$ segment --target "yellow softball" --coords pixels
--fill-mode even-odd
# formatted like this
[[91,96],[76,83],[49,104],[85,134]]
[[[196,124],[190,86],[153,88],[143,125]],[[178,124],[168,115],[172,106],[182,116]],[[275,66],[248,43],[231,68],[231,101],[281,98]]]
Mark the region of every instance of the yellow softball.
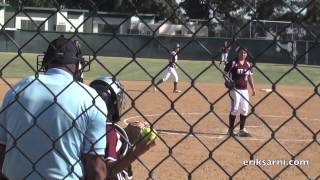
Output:
[[157,138],[157,134],[155,130],[150,128],[151,127],[145,127],[147,128],[143,128],[141,132],[141,136],[145,139],[149,141],[153,141]]

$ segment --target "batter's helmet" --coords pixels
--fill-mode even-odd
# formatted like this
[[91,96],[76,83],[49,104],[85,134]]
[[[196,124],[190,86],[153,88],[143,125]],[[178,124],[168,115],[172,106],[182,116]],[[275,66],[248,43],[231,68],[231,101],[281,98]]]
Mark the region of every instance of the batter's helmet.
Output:
[[112,122],[116,122],[120,121],[121,111],[123,109],[125,97],[124,99],[124,89],[122,85],[119,81],[111,79],[113,78],[111,77],[102,77],[95,80],[90,83],[90,86],[96,90],[101,97],[105,102],[108,109],[108,119]]

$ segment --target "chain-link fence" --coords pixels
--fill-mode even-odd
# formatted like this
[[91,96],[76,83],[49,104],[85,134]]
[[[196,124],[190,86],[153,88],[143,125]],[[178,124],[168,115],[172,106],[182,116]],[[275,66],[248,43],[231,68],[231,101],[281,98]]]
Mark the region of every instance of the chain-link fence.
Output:
[[[68,98],[63,94],[91,94],[84,88],[79,88],[76,93],[69,92],[82,83],[76,81],[69,82],[66,87],[56,91],[39,77],[36,56],[46,51],[51,41],[62,35],[68,39],[80,41],[82,53],[90,65],[90,71],[83,74],[85,84],[101,76],[110,76],[121,81],[124,86],[126,97],[126,107],[122,112],[120,124],[122,128],[131,122],[143,120],[159,132],[156,145],[132,164],[134,179],[319,179],[320,128],[319,123],[320,92],[319,63],[319,42],[318,23],[309,21],[307,15],[318,6],[316,1],[302,1],[297,3],[281,1],[281,9],[276,2],[272,3],[273,14],[268,17],[274,20],[258,20],[261,14],[270,13],[263,6],[271,4],[253,1],[159,1],[160,5],[152,1],[125,1],[112,4],[103,1],[67,2],[47,1],[49,8],[29,7],[31,2],[18,1],[19,3],[1,4],[0,18],[1,81],[2,90],[11,90],[3,104],[1,112],[1,133],[2,137],[0,143],[6,147],[3,153],[5,158],[11,158],[18,162],[28,162],[28,167],[18,166],[24,170],[16,173],[27,179],[33,178],[44,179],[55,173],[62,175],[64,179],[82,177],[80,164],[85,160],[75,158],[74,162],[64,156],[58,144],[66,136],[75,129],[86,142],[91,140],[78,123],[86,114],[90,114],[89,107],[82,112],[73,114],[64,108],[68,103],[73,106],[72,102],[58,101],[62,98]],[[230,111],[235,107],[231,105],[235,100],[232,96],[233,90],[224,88],[225,65],[220,63],[224,41],[228,41],[231,48],[228,60],[234,59],[238,49],[247,48],[254,79],[256,92],[256,96],[240,95],[249,106],[246,127],[252,137],[230,134]],[[59,127],[59,134],[52,133],[52,127],[46,125],[52,112],[59,113],[71,122],[69,127]],[[46,167],[51,153],[55,153],[62,165],[67,164],[63,173],[48,171],[46,175],[41,167]],[[28,104],[43,95],[27,90],[36,84],[49,94],[46,105]],[[176,73],[173,87],[164,74],[172,67],[169,62],[177,56],[171,52],[176,48],[178,43],[180,50],[175,52],[179,57],[173,68]],[[101,11],[105,5],[112,5],[125,12],[118,13]],[[24,76],[33,76],[31,80],[22,87],[14,85]],[[10,162],[4,160],[3,173],[10,172]],[[45,139],[51,143],[43,149],[37,142]],[[63,147],[69,150],[78,146],[77,141],[68,143],[71,147]],[[29,123],[16,121],[23,113]],[[34,142],[30,141],[31,133],[40,133]],[[89,143],[94,148],[105,137]],[[36,148],[42,149],[36,157],[30,154]],[[131,142],[128,153],[135,148],[136,144]],[[99,109],[99,105],[93,101],[92,106]],[[74,9],[73,2],[82,9]],[[50,107],[59,107],[53,112]],[[240,121],[235,127],[242,126]],[[22,177],[8,174],[11,177]],[[20,154],[13,158],[12,154]],[[5,92],[0,96],[4,99]]]

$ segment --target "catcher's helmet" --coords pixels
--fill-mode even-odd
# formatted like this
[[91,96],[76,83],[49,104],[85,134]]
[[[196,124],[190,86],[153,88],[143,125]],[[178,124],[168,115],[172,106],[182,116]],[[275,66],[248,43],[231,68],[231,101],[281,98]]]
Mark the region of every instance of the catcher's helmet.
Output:
[[122,110],[124,103],[124,90],[122,85],[119,81],[111,79],[113,78],[111,77],[102,77],[95,80],[90,83],[90,86],[96,90],[101,97],[105,102],[108,110],[108,119],[112,122],[116,122],[120,121],[121,110]]

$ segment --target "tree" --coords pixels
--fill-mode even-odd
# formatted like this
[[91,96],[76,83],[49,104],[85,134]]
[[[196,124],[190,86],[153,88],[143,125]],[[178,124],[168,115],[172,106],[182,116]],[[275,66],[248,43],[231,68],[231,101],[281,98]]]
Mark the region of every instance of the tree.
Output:
[[207,4],[202,1],[196,0],[187,0],[179,4],[183,8],[190,19],[208,19],[209,10]]
[[44,7],[62,7],[74,9],[85,9],[101,11],[129,13],[135,14],[136,13],[147,13],[156,14],[158,20],[168,19],[172,22],[179,23],[183,18],[180,8],[183,8],[189,18],[196,19],[209,19],[209,11],[213,12],[215,17],[223,18],[223,20],[233,23],[243,20],[245,16],[252,16],[252,18],[272,20],[289,20],[296,19],[297,17],[306,19],[310,23],[316,23],[320,21],[320,2],[316,0],[312,0],[310,4],[307,8],[307,13],[303,14],[300,10],[307,6],[310,0],[298,0],[294,1],[290,0],[250,0],[246,1],[226,0],[185,0],[178,6],[175,0],[89,0],[58,0],[54,1],[44,0],[7,0],[7,3],[15,7],[23,6]]
[[62,6],[70,8],[81,8],[84,4],[85,6],[85,1],[83,0],[65,0],[67,1],[59,0],[55,1],[41,0],[8,0],[7,3],[14,7],[18,8],[19,7],[47,7],[51,8],[56,7],[62,7]]
[[316,25],[319,25],[320,19],[320,2],[315,0],[313,1],[312,1],[310,5],[307,8],[307,12],[305,18],[305,20],[309,23]]
[[131,13],[133,14],[138,13],[147,13],[156,14],[158,19],[168,19],[173,22],[178,23],[181,17],[181,13],[179,11],[178,6],[175,0],[90,0],[92,1],[84,0],[58,0],[54,1],[42,0],[18,0],[20,1],[12,0],[8,0],[7,2],[14,7],[24,7],[28,6],[35,7],[48,7],[52,8],[56,7],[57,8],[61,7],[73,9],[86,9],[100,11],[112,12]]

